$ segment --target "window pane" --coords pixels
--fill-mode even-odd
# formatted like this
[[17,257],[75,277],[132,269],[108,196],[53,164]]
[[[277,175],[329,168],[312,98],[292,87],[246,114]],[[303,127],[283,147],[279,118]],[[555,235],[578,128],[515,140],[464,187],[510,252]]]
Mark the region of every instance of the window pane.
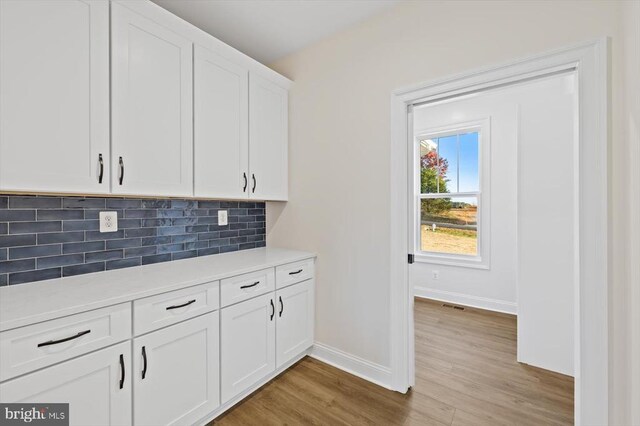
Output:
[[421,224],[420,229],[420,245],[422,251],[449,254],[478,255],[477,242],[477,197],[455,197],[453,198],[444,198],[422,199],[420,207]]
[[478,140],[478,132],[471,132],[473,133],[460,134],[459,137],[460,141],[459,164],[459,192],[475,192],[480,190],[478,169],[479,165]]
[[438,139],[439,153],[439,169],[444,181],[440,183],[439,193],[458,192],[458,181],[457,177],[458,163],[458,139],[456,134],[452,136],[444,137]]
[[421,189],[421,193],[445,193],[457,191],[457,138],[455,135],[443,138],[425,139],[420,142],[420,155]]

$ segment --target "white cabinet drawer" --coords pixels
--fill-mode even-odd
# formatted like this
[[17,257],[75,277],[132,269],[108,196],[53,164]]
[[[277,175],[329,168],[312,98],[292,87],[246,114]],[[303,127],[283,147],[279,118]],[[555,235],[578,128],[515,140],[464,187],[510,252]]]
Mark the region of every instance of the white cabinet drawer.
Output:
[[217,309],[219,305],[219,280],[204,284],[141,299],[133,301],[134,315],[134,334],[137,336],[199,315]]
[[266,293],[275,290],[275,276],[273,268],[270,268],[234,277],[221,280],[221,306],[225,307]]
[[7,331],[0,333],[0,382],[20,375],[128,339],[131,335],[131,309],[130,302],[116,305]]
[[276,267],[276,285],[278,289],[282,288],[295,283],[301,282],[314,277],[314,259],[313,258],[300,261]]

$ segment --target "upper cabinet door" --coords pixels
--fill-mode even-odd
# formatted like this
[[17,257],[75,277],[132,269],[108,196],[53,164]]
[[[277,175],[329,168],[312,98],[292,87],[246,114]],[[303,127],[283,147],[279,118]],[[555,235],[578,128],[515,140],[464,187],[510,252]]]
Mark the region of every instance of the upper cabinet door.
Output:
[[0,126],[0,190],[25,191],[92,193],[109,193],[109,23],[108,2],[72,0],[49,1],[1,0],[0,5]]
[[287,90],[256,74],[251,73],[249,82],[250,128],[249,159],[250,175],[250,198],[266,200],[287,200],[288,194],[288,94]]
[[237,65],[205,49],[195,46],[194,51],[194,191],[195,197],[247,198],[249,186],[248,164],[248,73],[247,69]]
[[117,3],[112,3],[112,188],[114,193],[166,196],[189,196],[193,195],[192,94],[192,44],[190,40],[180,35],[178,17],[175,28],[164,26]]

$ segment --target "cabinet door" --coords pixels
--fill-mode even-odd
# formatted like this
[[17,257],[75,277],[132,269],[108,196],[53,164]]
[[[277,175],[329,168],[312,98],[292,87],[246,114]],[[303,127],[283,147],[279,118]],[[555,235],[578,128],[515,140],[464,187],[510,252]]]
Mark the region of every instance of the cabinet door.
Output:
[[277,318],[277,328],[276,353],[277,367],[281,366],[309,348],[313,343],[314,321],[314,292],[313,279],[278,290],[276,293],[278,313]]
[[263,377],[275,370],[275,302],[273,298],[274,294],[270,293],[223,309],[221,313],[221,389],[222,404],[226,402],[249,387]]
[[73,0],[56,1],[44,0],[1,0],[0,5],[0,115],[0,190],[20,191],[109,193],[109,24],[108,2]]
[[168,28],[130,10],[122,4],[112,3],[112,156],[113,193],[167,196],[191,196],[193,183],[192,164],[192,44],[188,39],[179,35],[179,28]]
[[255,74],[250,74],[249,92],[250,120],[249,166],[251,175],[250,184],[250,198],[268,200],[287,200],[288,194],[288,91],[264,78]]
[[247,198],[248,191],[248,70],[198,46],[194,47],[194,196],[199,197]]
[[130,361],[131,345],[129,341],[98,351],[0,384],[0,395],[3,403],[19,402],[36,403],[69,403],[69,420],[71,426],[80,426],[131,425],[131,365]]
[[181,425],[195,424],[199,420],[219,406],[219,315],[216,311],[134,339],[134,424],[138,426]]

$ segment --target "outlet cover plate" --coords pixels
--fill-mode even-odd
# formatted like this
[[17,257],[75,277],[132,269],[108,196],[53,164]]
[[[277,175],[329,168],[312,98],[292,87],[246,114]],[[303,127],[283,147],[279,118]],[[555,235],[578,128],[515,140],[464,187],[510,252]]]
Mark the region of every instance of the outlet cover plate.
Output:
[[99,212],[100,228],[100,232],[104,233],[107,232],[114,232],[118,231],[118,223],[117,212],[113,211],[109,212]]
[[219,210],[218,213],[218,224],[219,226],[223,226],[228,224],[228,211],[226,210]]

